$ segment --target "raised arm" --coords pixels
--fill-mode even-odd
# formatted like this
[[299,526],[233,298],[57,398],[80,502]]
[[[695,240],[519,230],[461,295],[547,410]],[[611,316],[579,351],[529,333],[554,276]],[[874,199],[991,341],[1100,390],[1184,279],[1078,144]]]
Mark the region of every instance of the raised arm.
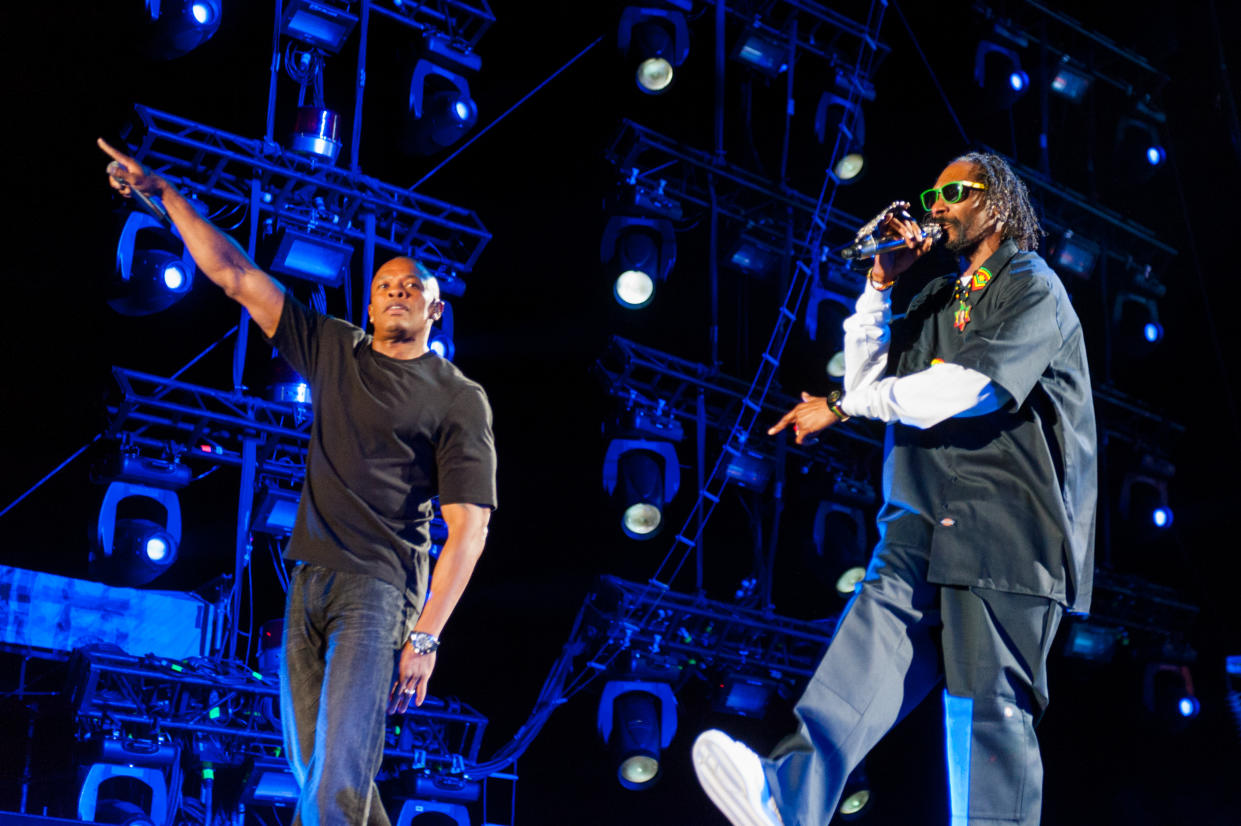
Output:
[[108,173],[112,187],[128,198],[133,190],[160,198],[200,271],[248,310],[253,319],[268,337],[274,336],[282,312],[284,297],[283,287],[257,266],[233,239],[214,226],[166,180],[147,169],[131,157],[117,150],[102,139],[98,139],[98,146],[114,160],[108,166]]

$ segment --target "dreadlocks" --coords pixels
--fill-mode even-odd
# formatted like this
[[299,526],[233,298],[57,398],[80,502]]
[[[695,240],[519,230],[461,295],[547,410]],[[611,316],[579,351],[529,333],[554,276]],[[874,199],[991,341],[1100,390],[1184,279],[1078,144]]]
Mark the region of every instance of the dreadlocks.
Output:
[[990,209],[997,220],[1001,222],[1001,235],[1005,240],[1013,239],[1022,251],[1036,250],[1041,237],[1044,233],[1032,208],[1025,183],[1015,175],[1003,157],[988,153],[972,152],[955,159],[974,166],[987,188],[982,194],[984,204]]

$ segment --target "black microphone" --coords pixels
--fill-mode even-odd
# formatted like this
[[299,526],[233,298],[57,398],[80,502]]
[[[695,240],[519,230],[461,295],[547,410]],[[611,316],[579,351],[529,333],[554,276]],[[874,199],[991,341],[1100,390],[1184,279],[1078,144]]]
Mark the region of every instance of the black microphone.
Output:
[[[877,240],[871,237],[840,249],[839,254],[846,260],[854,260],[871,258],[883,253],[899,249],[905,246],[905,238],[898,237]],[[943,229],[939,223],[928,222],[921,225],[921,231],[935,243],[942,239]]]

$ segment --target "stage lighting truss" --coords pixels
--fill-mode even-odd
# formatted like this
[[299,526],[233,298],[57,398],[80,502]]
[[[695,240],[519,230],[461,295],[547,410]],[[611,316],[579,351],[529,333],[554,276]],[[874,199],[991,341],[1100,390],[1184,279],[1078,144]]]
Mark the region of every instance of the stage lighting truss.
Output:
[[107,408],[109,420],[101,438],[116,439],[133,448],[162,453],[170,452],[188,461],[239,467],[250,461],[259,475],[296,484],[303,478],[306,451],[309,443],[310,418],[303,407],[269,402],[253,396],[207,388],[113,366],[113,376],[120,390],[117,400]]
[[1153,95],[1168,82],[1168,77],[1139,54],[1120,45],[1107,36],[1089,28],[1067,14],[1051,8],[1038,0],[1026,0],[1019,4],[1003,4],[1002,13],[983,3],[973,3],[973,10],[991,24],[996,37],[1030,50],[1044,52],[1056,63],[1049,68],[1051,92],[1078,103],[1096,82],[1109,86],[1128,97],[1137,89],[1146,89]]
[[[614,335],[605,353],[596,362],[594,371],[608,392],[630,411],[644,411],[646,416],[679,423],[680,429],[697,431],[700,422],[703,431],[725,434],[744,406],[750,387],[745,382],[704,365],[684,360]],[[860,471],[882,446],[881,431],[864,426],[832,430],[833,438],[821,439],[817,445],[796,445],[790,441],[785,447],[792,460],[806,468],[822,465],[849,478],[860,477]],[[768,395],[759,411],[764,418],[775,421],[800,400],[774,391]]]
[[807,0],[776,0],[765,4],[762,15],[756,15],[752,5],[737,3],[727,3],[726,14],[747,27],[732,52],[735,59],[773,77],[788,67],[780,67],[780,61],[788,61],[791,47],[794,61],[805,54],[821,60],[839,71],[851,71],[860,66],[862,79],[872,77],[891,48],[878,40],[874,24],[875,4],[858,4],[867,11],[854,17],[838,9],[840,4],[829,5]]
[[672,139],[626,119],[604,156],[627,182],[650,192],[657,192],[678,203],[687,211],[690,206],[705,211],[712,207],[710,182],[715,181],[716,207],[722,217],[772,249],[785,249],[788,224],[787,212],[790,207],[793,214],[793,253],[806,258],[812,251],[818,259],[819,249],[812,250],[806,243],[812,223],[821,220],[839,236],[841,244],[851,239],[862,220],[837,209],[830,209],[821,219],[816,216],[816,199],[751,173],[701,150],[684,146]]
[[1197,655],[1189,640],[1201,610],[1175,589],[1154,583],[1139,576],[1096,568],[1091,608],[1088,617],[1070,617],[1071,623],[1084,623],[1096,630],[1096,635],[1109,633],[1121,647],[1112,649],[1113,653],[1124,650],[1126,656],[1138,661],[1157,659],[1168,661],[1192,662]]
[[[1116,211],[1100,205],[1097,201],[1031,167],[1023,165],[1005,156],[1011,168],[1028,185],[1032,198],[1046,211],[1041,223],[1049,233],[1062,235],[1068,231],[1084,236],[1099,248],[1094,266],[1104,257],[1127,268],[1132,267],[1135,261],[1147,262],[1153,272],[1161,272],[1178,253],[1176,249],[1161,241],[1153,231]],[[989,147],[982,147],[986,151],[1002,155]]]
[[127,150],[183,190],[201,198],[211,198],[298,225],[309,225],[308,215],[347,242],[363,242],[399,255],[409,255],[425,262],[448,287],[471,270],[491,236],[474,212],[334,166],[311,164],[301,156],[255,139],[247,139],[140,105],[135,110],[139,128],[127,138]]
[[[589,659],[585,666],[618,680],[617,673],[639,674],[649,685],[667,684],[674,692],[693,675],[699,674],[718,683],[730,679],[751,679],[769,688],[772,695],[792,696],[813,673],[834,630],[835,621],[808,622],[669,590],[656,584],[640,584],[605,575],[600,592],[587,596],[580,623],[566,650],[576,650]],[[667,675],[657,680],[651,675]]]
[[[80,648],[71,656],[68,699],[83,731],[120,732],[140,740],[173,738],[185,751],[218,767],[268,764],[280,757],[283,744],[279,719],[272,711],[280,706],[278,682],[231,661],[200,659],[182,661]],[[388,719],[384,751],[386,773],[411,771],[428,778],[440,777],[468,779],[469,767],[475,763],[488,719],[465,703],[429,698],[420,706]]]

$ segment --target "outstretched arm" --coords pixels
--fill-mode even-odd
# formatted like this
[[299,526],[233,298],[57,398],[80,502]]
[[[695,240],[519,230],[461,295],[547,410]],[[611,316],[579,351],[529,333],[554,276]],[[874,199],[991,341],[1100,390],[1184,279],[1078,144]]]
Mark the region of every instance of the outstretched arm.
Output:
[[102,139],[98,139],[98,146],[114,160],[108,167],[111,186],[128,198],[133,190],[161,198],[170,218],[175,225],[200,271],[246,308],[257,324],[269,338],[275,334],[283,307],[284,293],[281,285],[260,269],[254,263],[235,241],[208,221],[167,181],[144,167],[133,158],[117,150]]
[[[438,637],[465,589],[483,550],[491,508],[472,504],[444,504],[441,511],[448,528],[448,537],[435,564],[430,594],[413,630]],[[417,654],[407,640],[401,652],[398,678],[392,689],[389,704],[389,713],[404,713],[410,702],[410,691],[415,692],[415,705],[421,705],[426,696],[428,683],[436,661],[436,653]]]

